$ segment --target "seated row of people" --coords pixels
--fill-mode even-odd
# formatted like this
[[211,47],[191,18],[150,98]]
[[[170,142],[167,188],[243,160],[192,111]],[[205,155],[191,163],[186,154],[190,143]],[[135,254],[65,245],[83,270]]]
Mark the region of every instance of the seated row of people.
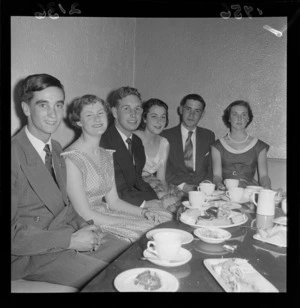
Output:
[[[125,86],[113,92],[108,103],[96,96],[88,94],[73,100],[68,117],[72,125],[80,131],[80,137],[63,151],[60,145],[50,137],[57,129],[63,117],[65,95],[63,85],[55,77],[45,74],[30,75],[24,80],[21,92],[22,109],[28,120],[27,124],[12,140],[12,219],[12,280],[21,278],[62,284],[80,288],[129,245],[158,224],[174,219],[182,196],[195,188],[204,180],[211,180],[222,190],[225,178],[239,178],[243,184],[256,183],[253,178],[258,165],[259,184],[270,189],[271,185],[267,172],[266,153],[270,146],[246,133],[246,127],[252,122],[253,116],[249,103],[242,101],[233,102],[224,112],[223,119],[230,132],[224,137],[216,141],[213,131],[197,126],[207,105],[199,94],[189,94],[183,98],[178,109],[181,118],[180,125],[168,129],[168,105],[159,99],[151,99],[143,103],[138,89]],[[109,115],[114,119],[109,125]]]

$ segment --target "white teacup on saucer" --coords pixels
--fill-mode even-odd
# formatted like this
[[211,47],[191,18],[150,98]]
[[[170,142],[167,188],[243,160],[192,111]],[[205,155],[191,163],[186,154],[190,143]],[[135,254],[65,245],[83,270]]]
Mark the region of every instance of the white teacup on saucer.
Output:
[[192,256],[191,252],[184,248],[181,248],[178,253],[176,257],[172,260],[168,261],[160,259],[159,257],[155,255],[150,251],[148,249],[144,250],[143,255],[147,260],[154,264],[161,265],[159,266],[174,267],[179,266],[184,264],[190,261],[192,257]]

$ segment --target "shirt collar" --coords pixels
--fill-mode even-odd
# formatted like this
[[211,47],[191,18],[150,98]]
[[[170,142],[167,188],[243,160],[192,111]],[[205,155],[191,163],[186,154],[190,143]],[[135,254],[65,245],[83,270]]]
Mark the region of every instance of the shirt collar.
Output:
[[[189,130],[186,129],[182,123],[181,125],[181,130],[182,136],[187,137],[188,135]],[[196,128],[198,127],[196,127],[192,130],[193,132],[192,138],[194,135],[195,137]]]
[[120,135],[121,135],[122,139],[127,146],[126,140],[129,138],[132,139],[132,133],[128,138],[122,131],[121,132],[115,124],[115,126],[116,128]]
[[[31,143],[38,153],[42,153],[44,149],[45,145],[45,143],[39,139],[34,136],[34,135],[29,132],[27,125],[26,124],[25,131],[25,132],[27,136]],[[52,151],[51,138],[51,136],[46,144],[49,144],[50,148],[51,152]]]

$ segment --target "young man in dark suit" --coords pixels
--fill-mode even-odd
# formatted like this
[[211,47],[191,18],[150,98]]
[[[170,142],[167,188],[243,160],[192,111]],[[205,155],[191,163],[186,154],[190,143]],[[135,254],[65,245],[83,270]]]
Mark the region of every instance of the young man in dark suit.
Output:
[[140,123],[143,110],[141,100],[141,96],[137,89],[129,87],[122,87],[112,93],[109,101],[114,119],[114,123],[111,124],[103,135],[100,142],[100,146],[104,148],[116,150],[114,154],[114,159],[115,177],[117,189],[120,198],[128,202],[137,206],[156,207],[160,205],[158,198],[151,186],[142,179],[142,171],[146,160],[144,147],[140,138],[132,132],[136,130]]
[[28,120],[27,124],[11,141],[11,281],[22,279],[34,281],[40,281],[69,286],[79,289],[91,279],[125,248],[123,242],[113,236],[99,232],[98,228],[91,221],[87,222],[76,213],[69,201],[66,191],[66,171],[64,159],[60,155],[62,149],[59,143],[50,137],[56,130],[62,121],[65,95],[63,86],[57,78],[43,73],[25,77],[21,90],[22,109]]
[[215,140],[215,134],[210,130],[203,128],[197,126],[204,112],[206,104],[202,97],[197,94],[189,94],[182,98],[179,108],[179,112],[181,116],[181,122],[178,126],[165,130],[160,134],[164,137],[167,138],[170,144],[170,148],[166,171],[166,179],[167,181],[176,185],[183,191],[187,193],[188,191],[195,190],[201,181],[206,180],[212,180],[212,168],[211,151],[210,146]]

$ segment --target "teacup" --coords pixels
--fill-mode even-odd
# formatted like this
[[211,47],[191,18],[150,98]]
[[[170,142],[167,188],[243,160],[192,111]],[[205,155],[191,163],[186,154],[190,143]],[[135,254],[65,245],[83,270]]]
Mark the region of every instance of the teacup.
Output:
[[243,200],[244,190],[243,188],[239,187],[230,187],[226,192],[226,196],[229,197],[232,202],[237,202],[237,203]]
[[238,187],[239,183],[239,180],[237,179],[226,179],[225,178],[224,183],[227,189],[231,188],[232,187]]
[[207,204],[208,199],[205,193],[201,191],[189,191],[188,196],[189,194],[189,200],[191,207],[195,209],[200,208],[204,205],[208,205]]
[[148,251],[156,255],[159,259],[163,260],[168,261],[174,260],[178,254],[181,248],[181,242],[182,238],[181,235],[173,232],[169,232],[165,231],[167,232],[163,232],[155,233],[153,236],[154,241],[148,241],[147,246]]
[[215,189],[215,184],[211,183],[200,183],[198,187],[197,186],[197,190],[206,193],[204,194],[211,196]]

